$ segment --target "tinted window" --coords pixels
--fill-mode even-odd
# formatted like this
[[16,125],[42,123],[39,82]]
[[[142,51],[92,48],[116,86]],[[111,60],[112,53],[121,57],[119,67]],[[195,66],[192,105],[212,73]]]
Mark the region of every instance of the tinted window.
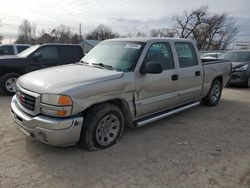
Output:
[[14,55],[14,50],[13,46],[9,45],[4,45],[6,46],[0,46],[0,55]]
[[219,59],[226,59],[232,61],[237,61],[235,62],[240,61],[238,62],[243,61],[250,61],[250,51],[234,51],[232,52],[227,52],[223,53],[220,57],[219,55]]
[[21,52],[28,48],[30,47],[28,46],[17,46],[17,50],[19,54]]
[[83,51],[81,47],[76,47],[76,61],[78,61],[84,56]]
[[75,47],[73,46],[59,46],[60,52],[60,57],[64,59],[70,60],[74,60],[75,58]]
[[46,46],[44,47],[43,47],[35,52],[37,53],[41,53],[42,55],[41,59],[53,59],[58,58],[58,57],[57,47],[55,46]]
[[171,48],[169,44],[167,43],[154,43],[149,49],[146,55],[144,62],[159,62],[161,65],[163,69],[163,70],[172,69],[174,68],[174,63]]
[[198,62],[195,50],[192,44],[191,43],[183,42],[177,42],[179,43],[175,43],[177,54],[179,61],[180,68],[188,67],[198,65]]

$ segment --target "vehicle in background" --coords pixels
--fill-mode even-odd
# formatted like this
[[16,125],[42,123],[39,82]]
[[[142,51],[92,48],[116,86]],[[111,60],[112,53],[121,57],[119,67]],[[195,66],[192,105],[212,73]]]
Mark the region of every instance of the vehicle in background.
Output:
[[1,44],[0,47],[0,56],[7,55],[16,55],[20,53],[30,47],[32,45],[24,44]]
[[37,139],[44,143],[56,146],[66,146],[79,142],[90,150],[95,150],[107,148],[117,142],[123,132],[124,126],[137,127],[143,126],[152,122],[198,105],[201,101],[204,105],[214,106],[219,102],[222,90],[230,78],[231,63],[226,60],[201,63],[196,46],[193,41],[185,39],[163,38],[141,38],[114,39],[101,42],[95,47],[78,63],[37,71],[21,76],[17,82],[17,93],[13,98],[11,104],[11,114],[17,125],[27,135]]
[[[54,66],[62,65],[77,62],[81,59],[84,55],[81,45],[67,44],[43,44],[41,45],[35,45],[25,50],[19,54],[15,56],[4,56],[0,57],[0,92],[7,95],[11,95],[15,94],[16,90],[16,81],[19,76],[33,71]],[[62,78],[65,75],[61,75]]]
[[211,52],[209,53],[203,53],[201,56],[202,59],[216,59],[223,53],[219,52]]
[[230,85],[239,85],[245,87],[250,87],[250,50],[237,50],[233,51],[229,51],[224,53],[220,56],[219,55],[219,59],[224,59],[228,60],[232,62],[232,72],[230,81]]

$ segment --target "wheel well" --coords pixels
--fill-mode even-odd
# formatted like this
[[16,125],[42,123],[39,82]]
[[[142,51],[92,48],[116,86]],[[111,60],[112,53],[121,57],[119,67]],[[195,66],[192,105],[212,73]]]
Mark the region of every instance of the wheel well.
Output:
[[2,71],[0,76],[2,76],[2,77],[7,74],[12,73],[20,74],[21,73],[17,70],[13,69],[14,70],[7,69]]
[[219,77],[216,77],[213,81],[217,80],[221,82],[222,86],[223,84],[223,77],[221,76],[217,76]]
[[130,127],[134,127],[133,124],[134,126],[130,110],[129,105],[127,102],[127,101],[120,99],[114,99],[112,100],[106,101],[101,103],[95,104],[91,106],[85,110],[84,109],[83,115],[85,115],[89,110],[90,109],[95,106],[98,105],[105,103],[107,103],[115,105],[120,108],[123,113],[125,122],[125,125]]

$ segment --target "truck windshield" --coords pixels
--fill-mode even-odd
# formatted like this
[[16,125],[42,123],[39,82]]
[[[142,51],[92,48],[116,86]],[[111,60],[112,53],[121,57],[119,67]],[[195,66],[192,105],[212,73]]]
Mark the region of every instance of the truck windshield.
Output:
[[120,71],[129,71],[133,70],[138,60],[145,43],[140,42],[136,42],[122,41],[123,42],[117,41],[106,41],[101,43],[95,47],[80,61],[85,62],[86,62],[92,65],[96,65],[100,64],[104,67],[112,67],[112,69]]
[[23,51],[17,55],[18,57],[25,58],[27,57],[37,49],[40,45],[35,45],[33,46],[32,46]]
[[230,52],[226,52],[219,56],[219,59],[224,59],[236,62],[246,61],[250,61],[250,51],[232,51]]

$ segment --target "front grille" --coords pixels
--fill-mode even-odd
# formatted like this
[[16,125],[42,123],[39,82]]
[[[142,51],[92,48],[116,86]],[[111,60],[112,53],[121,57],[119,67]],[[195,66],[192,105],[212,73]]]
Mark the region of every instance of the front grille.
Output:
[[33,111],[35,110],[35,106],[36,98],[27,94],[24,93],[20,91],[17,91],[17,96],[18,100],[22,106],[23,106],[28,109]]

